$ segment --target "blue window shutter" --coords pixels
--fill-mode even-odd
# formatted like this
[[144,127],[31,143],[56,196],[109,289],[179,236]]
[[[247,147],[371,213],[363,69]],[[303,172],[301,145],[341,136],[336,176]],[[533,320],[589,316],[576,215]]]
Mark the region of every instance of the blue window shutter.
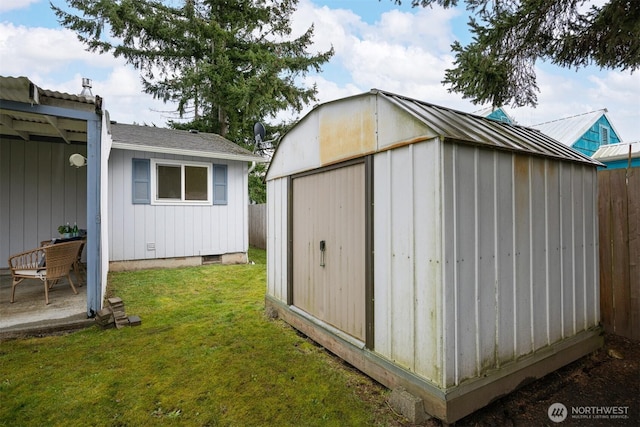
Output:
[[213,205],[227,205],[227,189],[228,185],[227,172],[227,165],[219,165],[213,164]]
[[150,159],[142,159],[132,158],[132,204],[151,204],[150,191]]

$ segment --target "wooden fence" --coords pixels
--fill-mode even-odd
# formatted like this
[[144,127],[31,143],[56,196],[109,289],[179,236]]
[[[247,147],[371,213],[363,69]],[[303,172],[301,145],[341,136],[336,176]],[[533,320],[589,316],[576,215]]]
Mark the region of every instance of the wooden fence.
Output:
[[262,249],[266,249],[266,204],[256,204],[254,205],[249,205],[249,245]]
[[602,322],[606,331],[637,340],[640,340],[640,168],[604,170],[598,172],[598,192],[600,261],[600,293]]

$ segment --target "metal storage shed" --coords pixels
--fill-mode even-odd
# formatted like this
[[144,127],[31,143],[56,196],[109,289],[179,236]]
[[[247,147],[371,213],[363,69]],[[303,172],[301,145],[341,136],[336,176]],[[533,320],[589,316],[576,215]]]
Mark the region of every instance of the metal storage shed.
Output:
[[269,310],[390,389],[403,388],[422,399],[426,413],[451,423],[517,387],[522,381],[544,375],[600,347],[599,310],[596,162],[533,129],[502,123],[374,89],[367,93],[317,106],[283,137],[267,172],[268,216],[267,253],[268,282],[266,305]]

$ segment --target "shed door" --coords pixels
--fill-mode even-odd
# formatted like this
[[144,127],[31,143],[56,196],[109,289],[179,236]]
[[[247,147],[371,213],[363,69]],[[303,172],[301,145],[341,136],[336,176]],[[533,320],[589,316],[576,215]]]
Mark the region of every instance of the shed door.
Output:
[[361,163],[293,179],[293,305],[348,334],[364,341],[365,337],[365,165]]

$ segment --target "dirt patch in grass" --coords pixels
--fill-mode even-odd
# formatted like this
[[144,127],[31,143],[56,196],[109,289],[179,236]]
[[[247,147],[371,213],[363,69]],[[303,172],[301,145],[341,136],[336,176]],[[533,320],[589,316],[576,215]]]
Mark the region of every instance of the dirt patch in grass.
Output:
[[[606,334],[603,348],[533,382],[456,422],[455,426],[472,426],[476,427],[501,426],[640,426],[640,342],[626,339],[615,335]],[[382,386],[372,380],[364,381],[354,379],[353,383],[359,397],[370,403],[377,413],[381,414],[388,426],[397,427],[422,426],[427,427],[437,427],[443,425],[438,419],[431,419],[422,424],[414,424],[394,413],[387,403],[388,394]],[[567,409],[568,415],[566,419],[559,423],[552,422],[548,415],[548,408],[555,403],[562,403]],[[620,408],[615,412],[626,412],[621,418],[599,414],[593,414],[594,411],[610,411],[612,407]],[[342,368],[349,375],[358,375],[356,370],[344,364]],[[580,413],[572,414],[572,410]]]

